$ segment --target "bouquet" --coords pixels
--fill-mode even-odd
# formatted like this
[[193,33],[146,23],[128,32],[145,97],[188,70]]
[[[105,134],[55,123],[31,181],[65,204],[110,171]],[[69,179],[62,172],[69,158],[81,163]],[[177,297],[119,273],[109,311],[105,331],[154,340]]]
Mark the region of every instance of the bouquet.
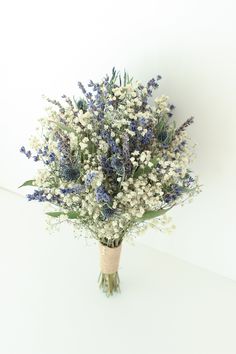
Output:
[[40,128],[37,136],[31,138],[29,150],[22,146],[20,150],[28,159],[32,159],[40,165],[35,178],[25,182],[22,186],[34,186],[34,191],[26,196],[29,201],[47,202],[51,209],[45,214],[57,223],[64,221],[72,223],[77,233],[87,234],[99,242],[101,270],[99,280],[100,286],[108,296],[119,290],[119,279],[118,270],[120,254],[123,240],[134,236],[151,224],[162,230],[168,220],[165,215],[173,207],[186,201],[200,191],[198,181],[189,168],[195,152],[185,129],[194,122],[192,116],[177,128],[173,118],[174,105],[170,104],[167,97],[163,95],[153,98],[154,91],[159,87],[160,75],[144,84],[130,78],[126,72],[122,75],[113,68],[111,75],[106,75],[99,83],[90,81],[86,89],[81,82],[77,83],[84,96],[77,99],[63,95],[61,101],[48,99],[49,104],[45,117],[40,120]]

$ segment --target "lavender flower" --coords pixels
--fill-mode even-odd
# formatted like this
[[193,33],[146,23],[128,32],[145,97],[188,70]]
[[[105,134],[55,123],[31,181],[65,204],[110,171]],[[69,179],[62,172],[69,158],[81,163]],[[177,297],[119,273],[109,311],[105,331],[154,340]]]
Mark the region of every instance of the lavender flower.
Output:
[[183,131],[190,125],[194,122],[194,117],[191,117],[187,119],[175,132],[176,135],[178,135]]
[[62,188],[60,189],[62,193],[66,195],[69,194],[73,193],[80,194],[80,193],[85,191],[85,187],[83,185],[79,184],[80,185],[77,185],[71,188]]
[[102,156],[100,160],[100,161],[102,168],[103,172],[107,175],[109,176],[113,174],[113,170],[111,166],[111,162],[106,156]]
[[154,78],[152,78],[152,79],[148,81],[147,86],[147,91],[149,96],[153,95],[152,94],[152,91],[158,87],[159,85],[158,81],[162,78],[161,77],[159,74],[156,79]]
[[27,151],[26,154],[25,154],[28,159],[30,158],[32,154],[31,151]]
[[44,191],[40,190],[35,190],[33,194],[27,194],[27,196],[26,196],[29,202],[30,201],[36,201],[43,202],[48,201],[45,194],[44,195]]
[[101,130],[100,134],[103,139],[107,142],[110,148],[112,153],[121,153],[121,151],[120,146],[119,148],[115,141],[111,136],[111,132],[110,132],[106,130]]
[[86,94],[86,91],[82,83],[80,82],[78,82],[78,85],[81,90],[83,93],[84,94]]
[[23,145],[20,149],[21,154],[22,152],[29,160],[31,158],[32,154],[30,150],[28,151],[27,152],[25,148]]
[[164,200],[166,203],[170,203],[175,201],[178,197],[180,197],[183,192],[184,192],[184,188],[180,185],[176,184],[172,184],[169,188],[168,192],[164,195]]

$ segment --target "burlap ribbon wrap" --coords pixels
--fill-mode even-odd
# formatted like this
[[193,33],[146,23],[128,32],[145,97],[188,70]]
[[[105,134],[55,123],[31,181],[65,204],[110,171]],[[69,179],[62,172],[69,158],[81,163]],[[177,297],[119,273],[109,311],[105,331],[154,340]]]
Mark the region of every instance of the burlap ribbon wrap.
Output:
[[100,243],[99,242],[100,256],[100,268],[102,273],[105,274],[112,274],[117,272],[118,270],[120,257],[121,251],[121,243],[119,247],[112,248],[105,246]]

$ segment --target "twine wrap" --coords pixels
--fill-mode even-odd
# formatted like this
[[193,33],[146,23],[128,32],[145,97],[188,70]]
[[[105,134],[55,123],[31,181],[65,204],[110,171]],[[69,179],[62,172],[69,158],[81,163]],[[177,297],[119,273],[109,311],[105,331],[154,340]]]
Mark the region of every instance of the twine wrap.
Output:
[[100,265],[101,273],[106,274],[112,274],[117,272],[118,270],[120,257],[121,251],[121,243],[118,247],[112,248],[105,246],[100,243],[99,242],[100,256]]

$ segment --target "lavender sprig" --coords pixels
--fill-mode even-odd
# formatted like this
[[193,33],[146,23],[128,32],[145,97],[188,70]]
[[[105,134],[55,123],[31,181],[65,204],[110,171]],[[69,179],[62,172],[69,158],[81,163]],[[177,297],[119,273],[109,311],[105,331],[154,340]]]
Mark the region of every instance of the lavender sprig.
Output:
[[176,136],[177,136],[189,126],[194,122],[194,117],[192,117],[188,118],[177,130],[176,128],[175,135]]

